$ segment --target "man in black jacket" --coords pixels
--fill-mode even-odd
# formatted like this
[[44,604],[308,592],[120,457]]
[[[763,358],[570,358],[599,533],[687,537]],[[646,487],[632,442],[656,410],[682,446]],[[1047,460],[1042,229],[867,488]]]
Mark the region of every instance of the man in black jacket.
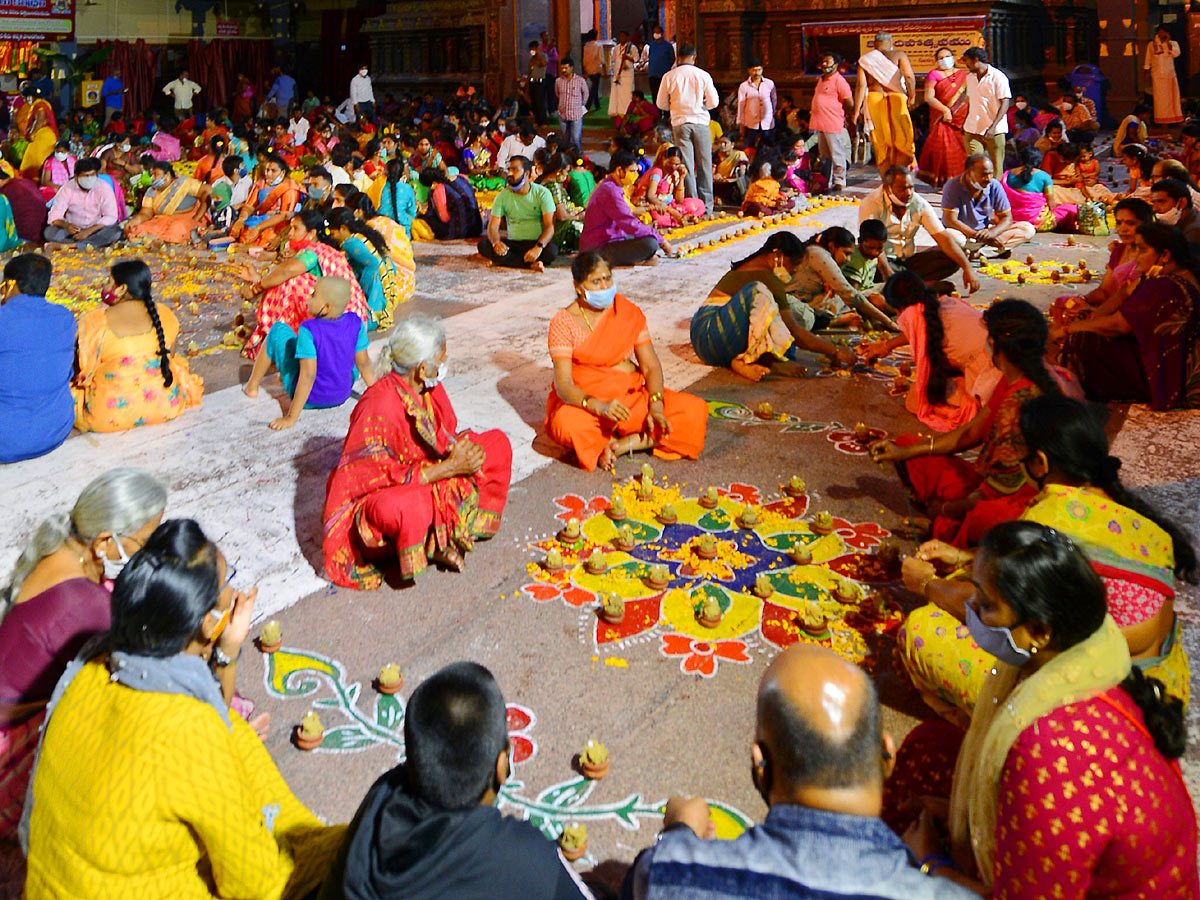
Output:
[[505,701],[490,671],[476,663],[460,662],[445,667],[421,684],[408,701],[404,726],[407,761],[388,772],[372,786],[352,822],[331,873],[322,890],[319,900],[433,900],[437,898],[472,900],[589,900],[591,896],[551,843],[533,825],[501,814],[494,803],[510,772]]

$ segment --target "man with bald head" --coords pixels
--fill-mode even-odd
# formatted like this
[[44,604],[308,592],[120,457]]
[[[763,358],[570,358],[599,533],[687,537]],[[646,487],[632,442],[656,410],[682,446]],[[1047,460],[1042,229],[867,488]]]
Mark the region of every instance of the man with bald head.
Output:
[[765,822],[732,841],[711,841],[712,825],[704,799],[672,797],[665,810],[664,829],[657,844],[641,853],[627,877],[622,896],[631,900],[731,900],[766,897],[877,900],[966,900],[977,895],[947,879],[922,873],[904,843],[880,820],[883,780],[891,769],[896,746],[889,735],[880,733],[879,706],[874,686],[862,670],[823,647],[799,643],[781,654],[764,674],[758,693],[756,739],[751,749],[752,779],[769,808]]

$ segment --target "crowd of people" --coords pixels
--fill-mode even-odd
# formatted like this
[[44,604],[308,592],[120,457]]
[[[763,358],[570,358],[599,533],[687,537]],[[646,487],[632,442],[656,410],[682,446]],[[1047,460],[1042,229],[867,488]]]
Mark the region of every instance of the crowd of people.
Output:
[[[1151,156],[1143,106],[1122,121],[1113,150],[1131,172],[1127,191],[1102,184],[1093,147],[1098,125],[1093,102],[1070,88],[1045,112],[1017,95],[983,49],[940,50],[924,85],[931,123],[916,128],[917,76],[888,33],[877,34],[851,85],[839,56],[824,53],[809,116],[789,104],[755,60],[726,105],[691,48],[655,32],[644,48],[624,34],[610,57],[586,42],[581,72],[542,35],[516,95],[493,107],[466,85],[452,98],[377,99],[365,66],[336,110],[279,73],[257,116],[242,80],[232,110],[193,111],[199,86],[184,72],[165,86],[176,116],[125,115],[119,71],[104,80],[104,115],[86,112],[58,126],[52,106],[27,85],[3,150],[0,213],[10,245],[45,243],[5,261],[0,319],[0,463],[40,457],[79,431],[117,431],[169,421],[202,401],[203,384],[177,349],[178,319],[153,297],[153,276],[137,246],[247,252],[243,296],[255,306],[247,397],[276,369],[291,404],[269,427],[292,428],[306,409],[343,406],[364,383],[328,485],[323,517],[324,568],[334,584],[365,590],[436,567],[461,572],[475,543],[498,534],[511,480],[512,448],[503,431],[462,428],[444,383],[449,349],[439,320],[400,309],[417,287],[412,240],[472,241],[487,264],[540,271],[568,256],[574,295],[548,324],[549,385],[544,430],[587,472],[642,451],[667,460],[702,456],[708,412],[704,399],[668,387],[645,314],[619,290],[620,268],[675,254],[670,232],[724,208],[771,217],[810,193],[847,188],[849,129],[869,134],[880,183],[860,200],[857,233],[835,225],[805,240],[778,228],[718,280],[690,320],[696,356],[745,380],[805,376],[805,353],[837,366],[870,365],[907,345],[914,369],[904,404],[924,429],[871,444],[872,459],[892,463],[919,512],[903,524],[920,548],[903,562],[904,585],[919,601],[899,633],[899,661],[934,714],[899,746],[881,728],[879,700],[868,674],[827,650],[802,644],[777,656],[760,682],[750,777],[770,812],[736,841],[718,843],[703,799],[672,797],[659,841],[641,853],[626,877],[622,897],[870,896],[884,898],[1198,897],[1196,813],[1179,772],[1190,672],[1174,607],[1176,580],[1197,583],[1196,551],[1186,531],[1122,485],[1097,401],[1141,402],[1161,411],[1200,404],[1199,124],[1184,124],[1182,159]],[[29,538],[0,598],[0,839],[18,836],[28,859],[27,897],[590,897],[592,892],[532,825],[501,817],[493,805],[510,772],[503,694],[488,670],[459,662],[432,675],[406,700],[405,762],[379,777],[349,825],[323,825],[291,792],[259,738],[267,724],[235,690],[256,596],[196,521],[165,518],[167,487],[137,469],[112,469],[88,484],[70,511],[49,515]],[[1056,301],[1050,317],[1020,298],[979,309],[955,293],[978,291],[977,266],[1048,230],[1086,230],[1112,213],[1115,235],[1104,279],[1088,294]],[[121,244],[131,257],[112,264],[101,307],[79,319],[47,299],[58,250]],[[607,75],[614,134],[603,164],[582,151],[582,122]],[[1182,122],[1165,63],[1179,48],[1160,36],[1148,51],[1158,125]],[[830,340],[834,329],[876,333],[853,349]],[[916,188],[916,176],[943,190],[940,214]],[[379,358],[368,356],[370,332],[387,333]]]

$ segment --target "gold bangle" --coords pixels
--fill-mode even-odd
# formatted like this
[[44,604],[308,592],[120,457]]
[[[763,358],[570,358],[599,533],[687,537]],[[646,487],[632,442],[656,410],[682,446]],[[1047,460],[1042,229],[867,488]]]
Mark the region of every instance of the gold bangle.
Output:
[[932,456],[934,451],[934,436],[931,434],[929,437],[929,447],[927,455]]
[[586,411],[590,411],[588,404],[590,399],[586,394],[580,404],[582,409]]
[[648,403],[660,402],[663,401],[663,393],[660,391],[654,393],[650,395]]

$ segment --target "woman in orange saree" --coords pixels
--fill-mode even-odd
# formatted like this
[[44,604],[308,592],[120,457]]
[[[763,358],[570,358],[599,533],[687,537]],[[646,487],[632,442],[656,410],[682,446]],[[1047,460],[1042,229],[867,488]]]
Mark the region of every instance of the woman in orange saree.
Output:
[[652,345],[644,314],[631,302],[615,292],[611,271],[599,254],[585,250],[571,264],[577,298],[553,317],[549,331],[549,348],[554,367],[554,384],[547,401],[546,429],[553,440],[574,451],[581,467],[592,472],[597,466],[610,470],[619,455],[647,449],[662,459],[697,458],[703,447],[708,409],[704,399],[664,389],[661,365]]
[[955,68],[955,54],[949,47],[939,47],[936,52],[938,67],[927,74],[925,85],[925,97],[930,109],[930,129],[919,158],[919,175],[933,186],[941,187],[947,181],[963,172],[966,158],[963,127],[968,110],[966,86],[967,73],[965,69]]
[[294,215],[301,198],[299,185],[290,175],[290,171],[286,163],[275,154],[267,158],[264,168],[264,176],[255,183],[246,202],[241,208],[238,218],[230,230],[230,235],[239,245],[262,247],[272,251],[278,247],[281,232]]
[[444,330],[438,321],[417,314],[396,324],[377,368],[385,373],[365,392],[353,412],[339,462],[329,477],[323,518],[325,571],[337,585],[370,590],[381,586],[386,573],[396,573],[409,581],[426,569],[430,561],[454,571],[462,571],[474,541],[488,539],[497,533],[511,480],[511,445],[502,431],[458,431],[457,419],[442,381],[447,356]]

